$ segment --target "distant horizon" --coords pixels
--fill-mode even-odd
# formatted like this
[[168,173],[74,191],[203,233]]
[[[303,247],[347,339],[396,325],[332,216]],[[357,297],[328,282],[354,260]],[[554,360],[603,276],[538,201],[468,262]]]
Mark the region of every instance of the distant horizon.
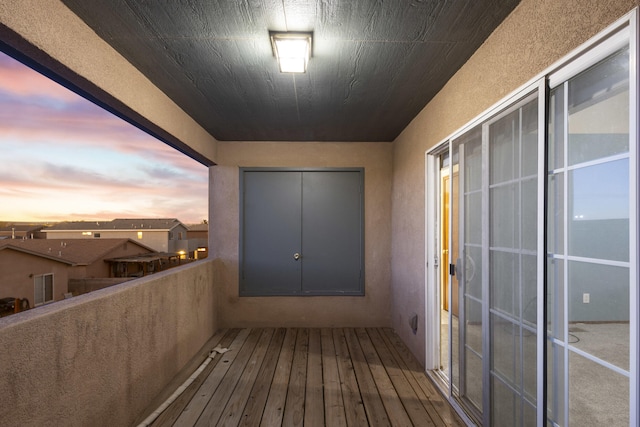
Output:
[[117,219],[129,219],[133,220],[152,219],[167,219],[174,218],[184,224],[190,224],[194,225],[203,224],[206,220],[208,223],[208,218],[204,218],[198,222],[184,221],[178,217],[147,217],[141,216],[139,217],[119,217],[99,219],[99,218],[90,219],[68,220],[60,220],[52,221],[42,220],[34,221],[16,220],[18,221],[0,219],[0,227],[3,227],[13,225],[42,225],[67,222],[110,222]]
[[208,218],[208,168],[166,144],[10,57],[0,51],[0,158],[3,164],[0,170],[0,218],[0,222],[26,222],[49,223],[67,221],[105,221],[117,218],[177,218],[184,223],[197,224]]

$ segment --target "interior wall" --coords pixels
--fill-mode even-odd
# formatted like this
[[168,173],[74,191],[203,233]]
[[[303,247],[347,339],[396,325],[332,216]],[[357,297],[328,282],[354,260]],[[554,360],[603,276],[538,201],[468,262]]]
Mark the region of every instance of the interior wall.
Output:
[[181,151],[206,165],[215,163],[216,140],[209,134],[150,81],[103,40],[59,0],[7,0],[0,2],[0,39],[9,46],[92,96],[102,104],[123,114]]
[[[337,326],[390,327],[391,227],[391,203],[392,147],[391,143],[253,142],[218,142],[218,165],[211,168],[211,188],[210,256],[217,260],[216,278],[214,282],[218,288],[219,320],[221,327],[282,326],[287,327],[328,327]],[[365,178],[365,296],[261,297],[239,297],[239,167],[364,167]]]
[[[425,152],[444,140],[448,136],[513,91],[524,84],[639,4],[639,0],[614,0],[610,1],[590,0],[523,0],[438,94],[410,124],[394,142],[392,210],[392,325],[412,351],[424,364],[425,352],[425,161]],[[408,327],[407,313],[419,313],[418,333],[414,335]]]

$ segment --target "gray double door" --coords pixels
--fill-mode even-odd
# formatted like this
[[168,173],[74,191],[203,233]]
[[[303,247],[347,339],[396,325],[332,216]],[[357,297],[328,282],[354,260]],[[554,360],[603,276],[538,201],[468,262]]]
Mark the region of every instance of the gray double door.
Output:
[[300,170],[260,168],[241,168],[241,238],[240,295],[247,296],[270,295],[360,295],[364,294],[363,259],[363,169]]

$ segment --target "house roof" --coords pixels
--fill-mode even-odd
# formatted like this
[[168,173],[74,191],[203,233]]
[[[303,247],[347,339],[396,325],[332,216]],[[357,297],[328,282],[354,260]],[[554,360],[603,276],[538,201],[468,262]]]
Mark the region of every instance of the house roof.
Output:
[[149,219],[133,218],[135,219],[116,219],[109,221],[72,221],[59,223],[42,231],[46,232],[69,231],[85,231],[130,230],[164,230],[169,231],[180,225],[186,228],[177,218]]
[[22,233],[34,231],[38,231],[45,227],[43,226],[45,225],[10,225],[8,226],[0,227],[0,233],[3,232],[16,232],[16,233],[20,232]]
[[149,253],[155,251],[130,239],[121,238],[121,239],[24,239],[0,240],[0,251],[7,249],[11,249],[74,265],[88,265],[104,257],[114,250],[125,243],[132,244],[140,247],[140,253]]
[[208,229],[209,225],[207,224],[191,224],[187,226],[189,232],[190,231],[208,231],[209,227]]

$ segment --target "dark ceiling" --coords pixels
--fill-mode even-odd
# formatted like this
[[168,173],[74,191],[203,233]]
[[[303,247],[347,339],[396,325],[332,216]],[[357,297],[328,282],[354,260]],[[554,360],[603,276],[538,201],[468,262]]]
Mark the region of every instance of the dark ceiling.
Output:
[[[398,135],[513,9],[520,0],[61,0],[218,140],[327,141],[393,141]],[[313,31],[313,55],[306,74],[281,74],[272,53],[269,37],[269,30]]]

